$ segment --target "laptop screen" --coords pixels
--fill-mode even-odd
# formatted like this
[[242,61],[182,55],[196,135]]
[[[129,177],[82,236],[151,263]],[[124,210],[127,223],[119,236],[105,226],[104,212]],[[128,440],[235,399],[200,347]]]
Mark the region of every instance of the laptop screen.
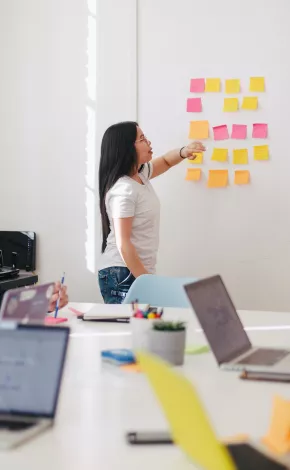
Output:
[[15,327],[5,327],[3,322],[0,329],[0,414],[15,414],[32,415],[46,417],[54,417],[58,398],[68,340],[69,328],[57,328],[27,325],[19,325]]
[[191,304],[201,325],[205,335],[219,364],[228,362],[247,351],[251,348],[251,344],[247,335],[243,328],[242,324],[234,306],[220,276],[216,276],[184,286]]

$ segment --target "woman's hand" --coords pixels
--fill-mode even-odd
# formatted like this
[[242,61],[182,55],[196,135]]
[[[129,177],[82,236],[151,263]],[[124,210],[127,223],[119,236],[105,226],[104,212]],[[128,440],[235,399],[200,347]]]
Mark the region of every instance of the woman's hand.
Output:
[[195,159],[197,155],[195,154],[199,153],[204,152],[206,149],[202,143],[197,141],[191,143],[182,149],[182,156],[183,158],[187,158],[191,160],[193,160]]
[[68,304],[68,300],[67,287],[65,286],[64,285],[61,289],[61,285],[59,281],[55,283],[54,287],[54,291],[52,296],[50,300],[48,311],[53,312],[54,311],[56,307],[56,303],[59,296],[60,293],[60,295],[59,310]]

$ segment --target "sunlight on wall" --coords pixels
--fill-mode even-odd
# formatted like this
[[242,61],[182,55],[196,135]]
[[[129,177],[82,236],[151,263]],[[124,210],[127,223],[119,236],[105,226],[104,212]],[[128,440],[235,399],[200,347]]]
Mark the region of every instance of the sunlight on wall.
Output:
[[87,269],[94,274],[96,270],[95,261],[95,248],[96,240],[95,235],[96,195],[96,107],[96,84],[97,62],[97,0],[88,0],[88,27],[87,50],[87,66],[88,74],[86,79],[87,93],[87,99],[88,103],[86,108],[87,120],[86,152],[87,156],[86,165],[86,217],[87,221],[86,238],[86,263]]

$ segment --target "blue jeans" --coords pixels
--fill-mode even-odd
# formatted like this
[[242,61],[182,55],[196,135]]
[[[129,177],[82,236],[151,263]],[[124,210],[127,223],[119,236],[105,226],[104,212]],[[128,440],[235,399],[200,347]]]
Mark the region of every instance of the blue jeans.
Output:
[[100,290],[105,303],[108,304],[121,304],[124,300],[128,291],[135,279],[135,278],[127,267],[111,267],[103,269],[98,272],[98,277]]

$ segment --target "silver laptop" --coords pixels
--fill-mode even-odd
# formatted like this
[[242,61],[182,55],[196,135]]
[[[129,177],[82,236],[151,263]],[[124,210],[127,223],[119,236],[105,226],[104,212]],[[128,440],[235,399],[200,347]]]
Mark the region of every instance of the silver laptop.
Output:
[[6,291],[3,297],[0,312],[0,320],[26,323],[36,323],[43,324],[46,316],[50,300],[53,293],[54,283],[47,283],[32,286],[13,289]]
[[16,446],[31,438],[53,425],[55,416],[69,337],[69,328],[62,327],[54,328],[37,325],[20,325],[3,322],[0,326],[0,450],[8,449]]
[[253,347],[246,332],[245,332],[239,316],[220,276],[217,275],[185,286],[184,287],[188,297],[219,366],[225,369],[232,370],[247,370],[287,372],[290,373],[290,351],[284,349],[262,348]]

